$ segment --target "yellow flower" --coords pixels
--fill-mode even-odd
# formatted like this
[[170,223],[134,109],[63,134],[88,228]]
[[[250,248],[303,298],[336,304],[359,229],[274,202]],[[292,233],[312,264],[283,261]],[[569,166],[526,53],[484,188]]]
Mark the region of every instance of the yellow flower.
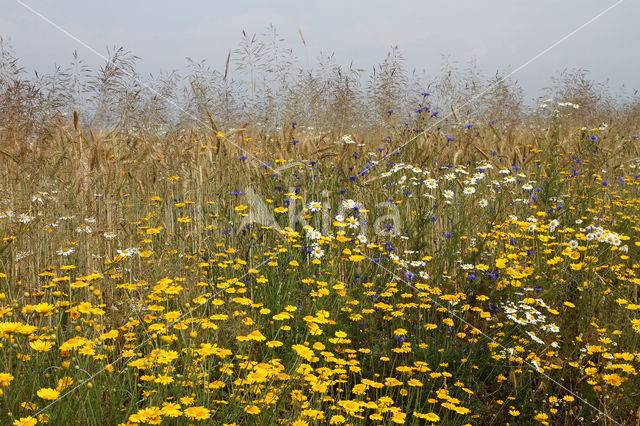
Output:
[[533,418],[536,420],[540,422],[542,422],[546,421],[549,417],[546,413],[539,413]]
[[414,412],[413,415],[418,418],[423,419],[429,422],[436,422],[440,420],[439,416],[434,413],[427,413],[425,414],[417,412]]
[[314,352],[312,350],[305,346],[300,344],[292,345],[292,349],[294,349],[298,355],[299,356],[305,359],[310,362],[314,356]]
[[60,394],[57,390],[49,388],[42,388],[37,391],[37,396],[43,399],[48,400],[54,400],[58,398]]
[[179,404],[173,403],[164,403],[162,408],[161,411],[162,415],[169,417],[178,417],[183,414],[180,410],[181,406]]
[[118,330],[110,330],[110,331],[99,336],[100,340],[113,339],[117,338],[119,333],[118,334]]
[[341,424],[345,423],[346,419],[344,416],[340,415],[333,415],[330,419],[329,423],[331,424],[329,425]]
[[180,402],[185,405],[190,405],[193,403],[194,399],[193,397],[182,397],[181,399],[180,397]]
[[253,415],[258,414],[262,411],[255,405],[250,405],[252,406],[245,407],[244,411],[247,413]]
[[602,377],[605,382],[610,385],[617,387],[621,385],[623,381],[622,377],[618,376],[620,375],[613,373],[615,374],[604,374]]
[[54,343],[41,340],[34,340],[36,341],[29,342],[30,347],[33,349],[38,352],[47,352],[50,350]]
[[353,413],[361,411],[361,408],[358,402],[350,400],[344,400],[338,402],[338,405],[344,409],[347,413]]
[[15,420],[13,423],[14,426],[32,426],[37,424],[37,420],[33,417],[28,417],[24,418],[20,418],[19,420]]
[[153,381],[156,383],[163,384],[161,385],[166,385],[174,382],[174,381],[173,377],[166,375],[160,375]]
[[192,406],[194,407],[189,407],[184,410],[184,416],[192,420],[205,420],[211,417],[211,413],[209,409],[201,406]]
[[5,387],[10,385],[11,381],[13,381],[14,377],[14,376],[8,373],[0,373],[0,386]]
[[34,306],[33,309],[36,313],[45,315],[46,316],[51,315],[52,311],[54,310],[54,306],[52,304],[46,303],[41,303]]

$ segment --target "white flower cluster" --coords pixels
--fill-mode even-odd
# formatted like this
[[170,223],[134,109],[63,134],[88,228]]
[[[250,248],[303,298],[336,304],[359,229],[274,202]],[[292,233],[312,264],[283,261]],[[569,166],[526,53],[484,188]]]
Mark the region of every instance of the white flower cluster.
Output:
[[608,231],[600,227],[592,226],[588,226],[586,229],[587,233],[585,238],[589,241],[595,240],[602,243],[607,243],[614,246],[618,247],[622,244],[620,236],[616,233],[612,231]]
[[130,257],[134,254],[139,254],[140,252],[140,250],[136,248],[127,248],[122,250],[120,249],[116,250],[117,254],[122,257]]

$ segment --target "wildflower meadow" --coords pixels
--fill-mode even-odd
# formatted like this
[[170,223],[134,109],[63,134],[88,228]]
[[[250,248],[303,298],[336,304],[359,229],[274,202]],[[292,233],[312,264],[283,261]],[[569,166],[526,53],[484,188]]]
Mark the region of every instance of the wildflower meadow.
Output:
[[[640,420],[640,300],[640,154],[637,101],[616,107],[595,99],[598,86],[573,85],[585,74],[563,74],[554,93],[527,110],[516,87],[503,81],[483,80],[482,93],[464,94],[462,85],[441,79],[422,88],[402,66],[401,54],[393,49],[367,84],[325,57],[318,71],[296,72],[272,67],[264,79],[231,80],[230,71],[248,74],[236,52],[221,73],[193,61],[189,77],[164,75],[150,82],[135,74],[133,56],[118,49],[102,70],[92,71],[81,91],[71,71],[34,82],[23,75],[4,46],[0,90],[0,424],[112,424],[321,425],[428,424],[637,424]],[[257,39],[244,38],[246,52]],[[71,68],[85,70],[78,57]]]

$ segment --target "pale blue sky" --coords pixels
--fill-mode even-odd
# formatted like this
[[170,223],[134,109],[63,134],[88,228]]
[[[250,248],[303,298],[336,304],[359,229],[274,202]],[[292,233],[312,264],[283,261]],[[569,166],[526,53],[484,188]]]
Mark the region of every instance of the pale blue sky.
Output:
[[[570,0],[402,1],[352,0],[315,2],[309,1],[130,1],[114,0],[97,2],[72,0],[66,1],[22,0],[100,52],[106,52],[106,46],[121,45],[143,59],[137,68],[144,72],[183,68],[186,58],[206,59],[215,67],[223,70],[227,52],[237,46],[243,29],[249,33],[260,32],[273,23],[304,64],[308,57],[312,64],[319,51],[333,52],[341,63],[353,62],[358,67],[368,69],[383,58],[391,45],[398,45],[404,53],[409,68],[425,69],[430,76],[438,72],[443,54],[462,64],[475,57],[480,68],[490,75],[497,70],[514,69],[614,3],[614,0]],[[640,87],[640,56],[637,45],[639,40],[637,19],[640,15],[640,1],[627,0],[515,75],[530,97],[549,82],[548,77],[565,68],[586,68],[597,81],[607,80],[614,91],[624,84],[628,90]],[[76,48],[88,64],[98,65],[99,58],[24,8],[14,0],[0,0],[0,35],[9,36],[22,64],[29,69],[51,72],[54,63],[67,64]],[[299,27],[303,32],[308,45],[304,49],[298,34]]]

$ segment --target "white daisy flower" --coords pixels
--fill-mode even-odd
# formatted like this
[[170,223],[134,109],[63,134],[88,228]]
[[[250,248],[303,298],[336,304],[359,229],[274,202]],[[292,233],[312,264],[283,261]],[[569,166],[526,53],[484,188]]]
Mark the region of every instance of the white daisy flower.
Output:
[[312,212],[316,212],[322,209],[322,204],[319,202],[315,201],[311,201],[308,206],[308,210]]

